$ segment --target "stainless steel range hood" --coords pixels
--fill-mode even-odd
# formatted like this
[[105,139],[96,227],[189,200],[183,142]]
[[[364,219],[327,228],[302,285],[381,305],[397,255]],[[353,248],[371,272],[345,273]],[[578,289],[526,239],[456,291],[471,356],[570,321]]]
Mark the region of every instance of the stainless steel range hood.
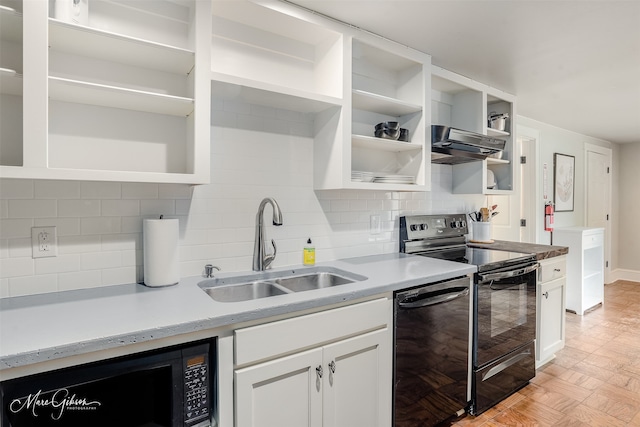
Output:
[[441,125],[432,125],[432,163],[445,164],[458,164],[481,160],[485,159],[488,156],[504,149],[506,141],[481,134]]

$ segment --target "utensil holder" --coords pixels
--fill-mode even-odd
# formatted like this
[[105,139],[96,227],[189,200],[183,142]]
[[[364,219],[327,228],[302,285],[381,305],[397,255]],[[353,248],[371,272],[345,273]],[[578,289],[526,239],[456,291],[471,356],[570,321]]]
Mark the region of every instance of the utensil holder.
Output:
[[472,231],[473,233],[473,241],[478,242],[492,242],[491,237],[491,222],[474,222]]

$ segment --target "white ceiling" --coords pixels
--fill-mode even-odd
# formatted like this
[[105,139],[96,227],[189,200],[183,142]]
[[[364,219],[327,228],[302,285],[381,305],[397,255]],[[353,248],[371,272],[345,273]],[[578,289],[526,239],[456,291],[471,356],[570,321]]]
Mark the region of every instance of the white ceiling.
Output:
[[618,143],[640,142],[640,0],[576,0],[562,1],[540,0],[295,0],[291,2],[430,54],[434,64],[516,95],[518,99],[518,114],[533,119],[583,134]]

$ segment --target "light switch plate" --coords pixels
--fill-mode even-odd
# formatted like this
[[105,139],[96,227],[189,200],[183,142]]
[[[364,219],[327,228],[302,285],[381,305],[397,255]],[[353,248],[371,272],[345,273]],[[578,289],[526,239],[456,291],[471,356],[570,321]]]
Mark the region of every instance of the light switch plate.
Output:
[[57,257],[57,231],[55,226],[47,226],[45,227],[32,227],[32,258],[53,257]]

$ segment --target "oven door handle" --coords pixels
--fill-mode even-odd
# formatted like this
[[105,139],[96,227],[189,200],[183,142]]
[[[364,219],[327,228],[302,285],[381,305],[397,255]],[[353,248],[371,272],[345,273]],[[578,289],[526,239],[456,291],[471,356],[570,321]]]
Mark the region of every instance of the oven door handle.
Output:
[[538,269],[541,264],[537,263],[536,264],[519,269],[515,270],[501,272],[495,273],[483,274],[479,274],[478,276],[481,282],[485,282],[489,281],[505,279],[524,275],[534,271]]
[[467,287],[461,290],[459,286],[455,288],[451,288],[454,290],[445,294],[440,294],[440,293],[435,296],[430,297],[428,293],[424,294],[422,298],[409,302],[399,301],[398,304],[399,308],[409,309],[426,307],[445,302],[448,302],[461,297],[467,296],[469,293],[469,288]]

